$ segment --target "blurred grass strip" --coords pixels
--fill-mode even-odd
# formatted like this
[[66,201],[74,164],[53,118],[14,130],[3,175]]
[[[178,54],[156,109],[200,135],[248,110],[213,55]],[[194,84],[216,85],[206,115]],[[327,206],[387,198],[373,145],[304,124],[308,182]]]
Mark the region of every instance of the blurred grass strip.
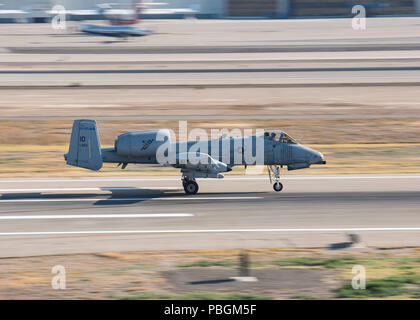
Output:
[[271,297],[261,296],[256,295],[249,293],[250,294],[242,293],[215,293],[211,292],[209,293],[198,293],[176,294],[169,294],[147,293],[140,293],[132,295],[126,296],[110,296],[110,298],[118,299],[123,300],[151,300],[149,299],[157,300],[155,299],[162,300],[271,300]]
[[[309,145],[322,152],[328,164],[324,166],[313,166],[309,169],[286,173],[288,175],[315,174],[390,173],[420,173],[420,143],[382,144],[345,144]],[[127,176],[140,175],[179,175],[179,170],[174,169],[136,165],[130,165],[123,171],[114,164],[105,164],[103,169],[99,173],[65,165],[64,155],[68,150],[68,145],[64,144],[38,145],[24,144],[10,145],[2,144],[0,148],[0,177],[20,177],[49,176],[54,177],[61,176],[98,176],[121,175]],[[243,166],[237,166],[231,174],[244,174]],[[102,147],[109,147],[109,144]]]

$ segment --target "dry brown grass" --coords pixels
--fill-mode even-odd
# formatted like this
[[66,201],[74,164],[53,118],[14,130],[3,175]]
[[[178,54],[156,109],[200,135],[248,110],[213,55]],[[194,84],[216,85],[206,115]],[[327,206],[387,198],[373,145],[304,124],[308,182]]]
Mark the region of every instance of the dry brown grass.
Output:
[[[309,170],[303,170],[287,174],[322,174],[345,173],[420,173],[420,143],[406,144],[358,144],[345,145],[341,144],[333,145],[309,145],[312,147],[323,152],[328,164],[324,166],[315,166]],[[94,172],[66,165],[63,156],[67,151],[67,145],[1,145],[0,150],[0,177],[18,177],[49,176],[53,177],[62,176],[105,176],[122,175],[126,176],[139,175],[178,175],[180,171],[170,168],[144,167],[130,164],[127,169],[123,171],[115,165],[106,163],[100,172]],[[244,174],[244,167],[236,167],[231,174]]]
[[[203,128],[210,133],[210,129],[227,129],[231,130],[237,128],[241,129],[246,128],[254,129],[261,128],[277,128],[286,131],[303,144],[352,144],[383,143],[387,144],[402,143],[420,143],[420,119],[416,117],[396,118],[379,117],[372,119],[332,119],[327,117],[324,119],[320,118],[308,119],[261,120],[214,121],[204,120],[196,120],[188,121],[188,129]],[[72,121],[66,120],[36,121],[4,121],[0,122],[0,145],[64,145],[69,142],[72,125]],[[172,129],[178,134],[178,121],[163,120],[163,121],[114,120],[110,121],[99,121],[98,123],[101,140],[104,145],[113,145],[115,138],[120,134],[127,131],[147,129],[166,128]]]
[[[226,128],[231,129],[240,127],[257,128],[267,127],[284,129],[301,142],[323,152],[328,162],[327,166],[319,166],[297,172],[308,174],[352,173],[420,173],[420,122],[417,118],[397,119],[384,118],[372,120],[335,120],[305,119],[268,121],[229,121],[229,123],[217,121],[192,121],[188,123],[189,128],[199,127],[206,128]],[[57,176],[74,176],[144,175],[179,175],[178,171],[170,168],[155,168],[136,166],[130,166],[123,172],[113,164],[106,164],[100,172],[93,172],[65,165],[63,154],[67,152],[71,129],[71,121],[59,120],[61,121],[0,121],[0,177]],[[127,130],[158,128],[167,127],[175,130],[179,123],[172,121],[149,122],[127,121],[100,121],[99,128],[103,147],[112,146],[116,136]],[[243,174],[243,168],[237,167],[231,174]]]

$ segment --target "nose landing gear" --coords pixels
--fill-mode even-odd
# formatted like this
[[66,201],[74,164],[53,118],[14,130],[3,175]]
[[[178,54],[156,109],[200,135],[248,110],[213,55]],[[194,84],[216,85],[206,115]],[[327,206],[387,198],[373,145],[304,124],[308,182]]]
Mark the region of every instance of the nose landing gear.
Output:
[[273,185],[273,189],[277,192],[279,192],[283,190],[283,186],[282,183],[279,182],[280,176],[280,167],[278,166],[269,165],[268,167],[270,183],[272,182],[272,178],[271,175],[273,174],[275,179],[275,183]]
[[277,192],[278,192],[282,191],[283,187],[282,183],[278,182],[275,182],[273,186],[273,189]]
[[182,179],[182,183],[186,194],[191,195],[195,195],[198,191],[199,187],[195,180],[196,179],[189,179],[189,178],[184,176]]

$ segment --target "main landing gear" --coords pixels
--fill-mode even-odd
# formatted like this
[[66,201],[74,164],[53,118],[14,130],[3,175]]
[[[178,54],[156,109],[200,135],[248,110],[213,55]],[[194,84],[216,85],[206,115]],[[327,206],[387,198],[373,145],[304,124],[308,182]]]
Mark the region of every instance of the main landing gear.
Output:
[[198,184],[196,183],[195,179],[189,179],[189,178],[184,176],[182,179],[182,183],[186,194],[190,195],[194,195],[198,192],[199,188]]
[[272,175],[274,176],[275,182],[273,185],[273,189],[277,192],[281,192],[283,190],[283,186],[281,182],[280,184],[279,178],[280,180],[280,167],[278,166],[269,165],[268,167],[270,183],[272,182]]

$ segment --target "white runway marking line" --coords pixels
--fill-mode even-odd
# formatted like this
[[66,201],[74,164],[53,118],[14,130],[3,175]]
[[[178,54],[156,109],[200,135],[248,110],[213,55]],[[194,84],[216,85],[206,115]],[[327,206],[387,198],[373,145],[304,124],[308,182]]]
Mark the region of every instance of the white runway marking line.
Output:
[[102,187],[82,188],[78,188],[45,188],[23,189],[0,189],[0,193],[11,192],[44,192],[65,191],[136,191],[159,190],[181,190],[181,187]]
[[0,200],[0,204],[3,203],[23,203],[34,202],[32,203],[41,202],[95,202],[102,201],[107,202],[111,201],[118,202],[141,201],[164,201],[193,200],[197,201],[202,200],[242,200],[261,199],[264,197],[165,197],[161,198],[157,197],[155,198],[94,198],[88,198],[84,199],[80,198],[71,199],[73,198],[63,199],[16,199]]
[[[52,183],[59,182],[80,182],[84,183],[89,182],[122,182],[161,181],[180,181],[179,177],[169,177],[165,178],[94,178],[90,179],[86,178],[77,178],[72,179],[68,178],[48,179],[33,179],[29,178],[15,179],[0,179],[0,183],[17,183],[40,182]],[[307,176],[309,175],[297,176],[282,176],[282,179],[287,180],[311,180],[318,179],[322,180],[337,179],[420,179],[420,174],[394,175],[374,175],[370,174],[362,175],[352,175],[315,175]],[[250,177],[246,176],[234,177],[226,177],[222,180],[267,180],[267,176],[256,176]]]
[[187,213],[161,213],[157,214],[92,214],[80,215],[82,214],[74,215],[36,215],[14,216],[0,216],[0,220],[36,220],[59,219],[99,219],[122,218],[161,218],[184,217],[193,217],[195,214]]
[[389,231],[387,232],[396,231],[420,231],[420,227],[403,227],[389,228],[383,227],[385,228],[310,228],[292,229],[294,228],[286,229],[216,229],[200,230],[110,230],[102,231],[98,230],[86,231],[62,231],[40,232],[8,232],[0,233],[0,236],[29,235],[79,235],[98,234],[96,235],[105,234],[162,234],[197,233],[244,233],[267,232],[340,232],[357,231],[361,232],[366,231]]

